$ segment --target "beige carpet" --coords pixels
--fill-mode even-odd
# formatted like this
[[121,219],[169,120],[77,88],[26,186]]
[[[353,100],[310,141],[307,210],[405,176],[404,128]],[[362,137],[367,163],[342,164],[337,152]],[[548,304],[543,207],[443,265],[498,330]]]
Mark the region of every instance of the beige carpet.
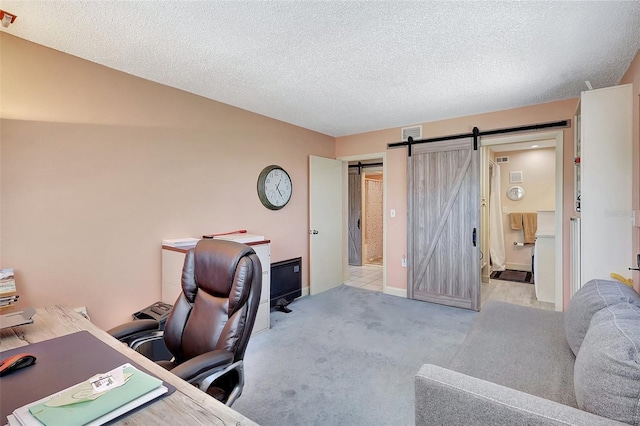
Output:
[[242,395],[231,407],[261,425],[414,425],[414,376],[424,363],[446,365],[454,355],[476,316],[476,312],[402,298],[343,285],[316,295],[303,297],[290,304],[291,313],[271,312],[271,329],[251,337],[245,356],[246,383]]

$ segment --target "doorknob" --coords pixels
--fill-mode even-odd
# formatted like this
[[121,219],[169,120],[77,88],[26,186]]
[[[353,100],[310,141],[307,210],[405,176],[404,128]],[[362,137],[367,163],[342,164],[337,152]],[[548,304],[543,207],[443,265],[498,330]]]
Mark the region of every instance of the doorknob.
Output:
[[309,234],[311,234],[315,235],[319,233],[317,230],[309,230]]

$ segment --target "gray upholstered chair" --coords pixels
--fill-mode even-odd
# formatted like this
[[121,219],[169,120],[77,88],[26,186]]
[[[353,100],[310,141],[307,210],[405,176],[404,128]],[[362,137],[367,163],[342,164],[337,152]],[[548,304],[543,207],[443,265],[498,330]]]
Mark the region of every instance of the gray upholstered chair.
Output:
[[111,335],[128,344],[134,349],[150,340],[163,338],[167,347],[174,357],[171,361],[156,361],[173,373],[230,406],[241,394],[244,382],[243,358],[255,320],[260,298],[262,274],[260,261],[255,253],[249,246],[235,242],[212,239],[205,239],[198,242],[194,249],[189,250],[185,258],[182,276],[182,291],[167,319],[164,331],[159,331],[159,324],[154,320],[134,321],[109,330]]

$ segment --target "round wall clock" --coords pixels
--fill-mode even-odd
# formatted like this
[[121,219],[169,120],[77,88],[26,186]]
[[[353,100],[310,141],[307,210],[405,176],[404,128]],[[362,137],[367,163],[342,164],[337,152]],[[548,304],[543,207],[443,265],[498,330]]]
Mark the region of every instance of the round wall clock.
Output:
[[290,177],[284,169],[276,165],[271,165],[264,168],[259,175],[257,183],[257,190],[259,198],[263,205],[269,209],[274,210],[278,210],[282,208],[290,201],[292,194],[292,182]]
[[507,191],[507,195],[509,199],[513,201],[517,201],[521,200],[524,196],[524,189],[520,186],[513,186]]

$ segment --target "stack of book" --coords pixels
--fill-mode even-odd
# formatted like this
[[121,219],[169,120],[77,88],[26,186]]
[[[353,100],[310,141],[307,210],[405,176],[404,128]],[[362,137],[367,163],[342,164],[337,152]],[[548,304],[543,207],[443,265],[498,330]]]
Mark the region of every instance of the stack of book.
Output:
[[159,397],[169,391],[159,379],[139,370],[128,363],[106,373],[94,376],[83,382],[55,394],[16,409],[7,418],[10,426],[42,426],[63,425],[67,426],[80,425],[101,425],[119,417],[142,405]]
[[16,288],[14,272],[13,268],[7,268],[5,269],[0,269],[0,309],[6,308],[11,306],[18,300],[19,296],[16,292]]
[[261,235],[250,234],[246,233],[236,233],[222,234],[218,235],[212,234],[211,237],[215,239],[220,239],[233,241],[241,243],[248,243],[264,241],[265,237]]
[[188,237],[187,238],[169,239],[162,239],[162,245],[167,246],[178,248],[190,248],[195,246],[200,239]]

